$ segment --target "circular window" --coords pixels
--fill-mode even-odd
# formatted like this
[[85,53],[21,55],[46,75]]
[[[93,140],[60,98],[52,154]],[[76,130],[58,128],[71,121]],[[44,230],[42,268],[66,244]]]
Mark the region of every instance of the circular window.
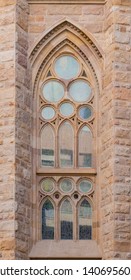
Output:
[[48,120],[52,119],[55,115],[55,111],[52,107],[46,106],[48,107],[44,107],[41,112],[42,117],[46,120]]
[[92,183],[90,181],[86,180],[82,180],[79,185],[79,189],[82,193],[86,193],[90,191],[92,188]]
[[84,119],[85,120],[86,120],[91,117],[92,113],[91,109],[87,106],[82,106],[79,110],[79,114],[80,118]]
[[67,102],[63,103],[60,107],[60,113],[64,116],[69,116],[73,114],[74,110],[74,109],[73,105]]
[[69,179],[63,179],[60,184],[60,188],[63,192],[67,193],[72,191],[73,187],[72,181]]
[[64,96],[64,89],[63,85],[59,82],[54,80],[53,80],[46,82],[46,83],[43,87],[42,94],[43,92],[43,97],[48,101],[53,102],[57,102],[61,100]]
[[41,190],[47,193],[49,193],[53,191],[55,186],[54,182],[50,179],[44,179],[41,183]]
[[64,55],[60,57],[55,61],[54,67],[56,74],[61,78],[68,80],[74,78],[78,75],[80,70],[80,66],[77,60],[73,57],[69,55]]
[[88,100],[90,98],[91,94],[91,89],[88,83],[85,81],[79,79],[79,80],[76,81],[71,84],[69,89],[69,93],[72,99],[77,102],[84,102]]

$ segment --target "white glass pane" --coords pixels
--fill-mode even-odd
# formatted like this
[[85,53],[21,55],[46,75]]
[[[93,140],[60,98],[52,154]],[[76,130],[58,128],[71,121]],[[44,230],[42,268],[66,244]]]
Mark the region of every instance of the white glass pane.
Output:
[[43,97],[48,101],[53,102],[57,102],[61,100],[63,98],[64,94],[64,89],[63,85],[60,82],[52,80],[50,81],[48,81],[43,87]]
[[79,112],[79,116],[83,119],[85,120],[91,117],[92,113],[90,108],[88,106],[84,106],[80,108]]
[[63,192],[67,193],[72,191],[73,187],[72,181],[69,179],[66,179],[62,180],[60,184],[60,188]]
[[53,167],[54,165],[54,158],[55,142],[55,138],[53,130],[50,125],[46,125],[43,129],[41,135],[41,162],[42,166],[46,166]]
[[78,213],[79,219],[79,238],[80,240],[84,240],[91,239],[92,235],[92,210],[91,206],[87,200],[85,198],[80,205],[79,208],[79,215]]
[[79,140],[78,151],[78,161],[79,167],[91,167],[92,165],[92,135],[90,129],[86,126],[85,126],[80,130],[79,135],[78,142]]
[[60,212],[61,229],[61,239],[73,239],[73,218],[72,207],[69,201],[66,199],[62,204]]
[[75,77],[79,74],[80,68],[80,66],[77,60],[73,57],[68,55],[64,55],[57,59],[54,66],[56,74],[61,78],[66,79],[71,79]]
[[63,116],[69,116],[73,114],[74,110],[74,108],[70,103],[66,102],[64,103],[60,106],[60,111]]
[[59,153],[60,161],[59,159],[60,165],[60,167],[71,167],[73,166],[74,148],[74,134],[72,126],[67,122],[64,122],[61,126],[59,130]]
[[54,189],[54,182],[50,179],[44,179],[41,183],[41,190],[48,193],[52,192]]
[[77,102],[84,102],[88,100],[90,98],[91,94],[91,89],[87,82],[82,80],[78,80],[74,82],[73,82],[70,87],[69,89],[69,93],[72,99]]
[[55,115],[55,110],[51,107],[47,107],[43,108],[41,112],[42,116],[45,120],[49,120],[53,118]]
[[42,239],[54,239],[54,208],[52,204],[49,200],[46,200],[46,201],[43,206],[42,209]]
[[79,185],[79,190],[83,193],[88,193],[92,188],[92,183],[90,181],[86,180],[82,180]]

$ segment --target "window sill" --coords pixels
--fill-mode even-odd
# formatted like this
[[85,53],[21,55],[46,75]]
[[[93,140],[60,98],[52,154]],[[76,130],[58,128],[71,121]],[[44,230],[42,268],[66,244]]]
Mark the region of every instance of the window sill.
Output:
[[45,174],[46,175],[66,175],[64,174],[69,175],[67,174],[75,176],[88,175],[96,175],[97,173],[96,174],[96,169],[90,168],[50,168],[46,167],[48,168],[38,168],[37,171],[37,175],[41,175]]
[[30,260],[31,259],[100,259],[102,258],[99,246],[95,240],[79,240],[75,241],[71,240],[62,240],[58,241],[52,240],[41,240],[36,243],[33,247],[29,255]]

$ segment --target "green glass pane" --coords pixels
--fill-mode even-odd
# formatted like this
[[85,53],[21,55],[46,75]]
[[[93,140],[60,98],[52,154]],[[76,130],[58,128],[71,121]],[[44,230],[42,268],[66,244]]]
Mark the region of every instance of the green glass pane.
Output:
[[67,192],[66,193],[71,191],[73,187],[72,185],[72,181],[68,179],[64,179],[60,184],[60,188],[63,192]]
[[41,186],[42,191],[47,192],[48,193],[53,191],[54,187],[54,182],[53,181],[49,179],[46,179],[42,181]]
[[43,108],[41,113],[43,118],[47,120],[52,119],[55,115],[55,110],[51,107],[46,107],[44,108]]
[[53,80],[49,81],[43,86],[43,97],[48,101],[53,102],[57,102],[61,100],[63,98],[64,94],[64,89],[63,85],[60,82]]
[[88,100],[90,98],[91,94],[91,89],[89,85],[86,81],[80,80],[76,80],[78,81],[73,82],[70,87],[69,89],[69,93],[72,99],[77,102],[84,102]]
[[79,187],[80,191],[84,193],[85,193],[89,192],[92,188],[92,186],[91,182],[88,181],[88,180],[84,180],[80,182]]
[[74,108],[70,103],[66,102],[64,103],[60,106],[60,111],[63,116],[69,116],[73,114],[74,110]]
[[54,65],[55,71],[58,76],[58,77],[69,80],[70,79],[74,78],[75,77],[79,74],[80,68],[80,66],[77,60],[73,57],[68,55],[64,55],[57,59]]
[[84,106],[80,108],[79,113],[80,117],[85,120],[89,118],[90,118],[90,117],[92,114],[91,110],[88,106]]

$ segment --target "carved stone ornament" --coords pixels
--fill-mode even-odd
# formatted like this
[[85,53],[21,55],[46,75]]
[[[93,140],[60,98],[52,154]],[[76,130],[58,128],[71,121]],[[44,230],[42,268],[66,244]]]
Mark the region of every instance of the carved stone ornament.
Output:
[[105,4],[106,2],[106,0],[27,0],[29,4]]

